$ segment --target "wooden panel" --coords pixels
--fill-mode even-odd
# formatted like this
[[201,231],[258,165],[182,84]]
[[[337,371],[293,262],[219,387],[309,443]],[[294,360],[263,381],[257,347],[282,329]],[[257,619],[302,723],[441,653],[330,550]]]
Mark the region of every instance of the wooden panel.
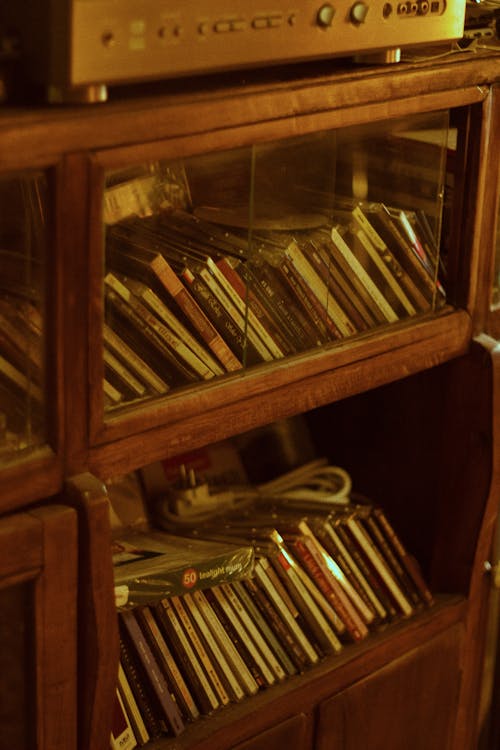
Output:
[[41,524],[43,536],[41,575],[36,580],[34,596],[37,675],[37,750],[76,750],[77,738],[77,665],[76,658],[77,606],[77,514],[70,508],[47,506],[33,511],[29,514]]
[[434,590],[468,594],[471,585],[477,548],[490,489],[492,456],[492,376],[490,356],[475,341],[466,355],[396,382],[312,412],[306,418],[319,455],[326,455],[332,463],[343,466],[351,475],[355,490],[382,504],[408,548],[417,557]]
[[34,708],[35,704],[33,692],[36,671],[33,635],[33,615],[32,606],[33,600],[32,581],[0,588],[0,641],[2,645],[0,651],[0,724],[1,728],[0,745],[1,750],[13,748],[17,750],[36,750],[36,714]]
[[79,154],[74,154],[64,159],[61,168],[61,184],[65,194],[61,199],[62,216],[59,217],[59,231],[65,239],[71,238],[62,269],[64,293],[61,303],[61,322],[65,371],[68,375],[65,379],[65,433],[67,437],[66,446],[66,476],[77,474],[86,469],[87,425],[88,402],[87,353],[89,343],[86,314],[89,291],[86,283],[81,281],[88,278],[88,250],[87,246],[88,224],[87,200],[88,180],[87,172],[88,164],[85,158]]
[[77,537],[76,514],[70,508],[47,506],[28,513],[14,515],[0,520],[0,636],[2,645],[0,663],[0,748],[27,750],[76,750],[76,614],[77,580]]
[[460,675],[460,628],[454,628],[399,659],[320,705],[315,750],[359,750],[364,747],[373,750],[450,750]]
[[62,462],[49,447],[45,446],[32,453],[27,459],[19,460],[2,470],[2,490],[0,500],[0,510],[1,514],[26,506],[42,497],[49,497],[54,495],[61,489],[63,472]]
[[42,537],[40,525],[25,513],[6,517],[0,522],[0,586],[4,586],[9,583],[8,579],[13,576],[21,577],[34,576],[42,566],[43,559],[42,554]]
[[35,636],[34,588],[36,580],[42,571],[43,559],[43,537],[41,524],[27,514],[18,514],[0,520],[0,641],[1,645],[0,652],[0,749],[16,747],[20,750],[34,750],[36,746],[36,695],[35,691],[37,671],[35,656]]
[[309,723],[308,718],[305,714],[301,713],[293,717],[259,734],[247,741],[234,746],[232,750],[270,750],[270,748],[286,748],[286,750],[306,750],[310,747],[309,734]]

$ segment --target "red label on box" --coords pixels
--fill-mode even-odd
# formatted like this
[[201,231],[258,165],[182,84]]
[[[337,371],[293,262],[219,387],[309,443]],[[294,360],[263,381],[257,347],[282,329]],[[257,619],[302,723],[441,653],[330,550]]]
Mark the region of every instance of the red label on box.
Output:
[[191,588],[195,586],[198,580],[198,574],[195,568],[188,568],[183,572],[182,579],[182,585],[186,588]]

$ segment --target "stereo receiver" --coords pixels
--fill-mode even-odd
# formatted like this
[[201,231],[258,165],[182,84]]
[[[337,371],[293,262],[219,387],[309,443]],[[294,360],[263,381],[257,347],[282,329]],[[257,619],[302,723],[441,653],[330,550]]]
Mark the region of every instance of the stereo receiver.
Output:
[[106,86],[151,80],[341,56],[378,56],[381,62],[398,61],[401,48],[432,44],[460,38],[464,30],[465,0],[302,0],[129,0],[12,0],[1,5],[0,22],[3,31],[17,40],[22,64],[30,82],[43,86],[51,100],[106,98]]

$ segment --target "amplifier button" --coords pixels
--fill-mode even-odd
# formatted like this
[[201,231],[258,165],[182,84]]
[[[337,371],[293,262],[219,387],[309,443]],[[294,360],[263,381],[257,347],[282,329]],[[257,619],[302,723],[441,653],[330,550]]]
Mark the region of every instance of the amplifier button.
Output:
[[330,4],[325,4],[318,9],[317,18],[317,24],[324,28],[331,26],[335,13],[334,7]]
[[277,27],[281,26],[283,21],[283,17],[280,15],[273,15],[268,17],[268,23],[269,27]]
[[101,36],[101,41],[104,47],[109,48],[113,47],[115,44],[116,40],[114,35],[112,31],[105,31]]
[[245,29],[246,24],[245,20],[235,19],[224,21],[218,21],[215,23],[213,28],[215,32],[222,33],[230,32],[235,31],[240,31]]
[[283,15],[279,14],[272,15],[262,16],[257,16],[253,18],[252,23],[252,27],[256,29],[275,28],[281,26],[283,22]]
[[215,32],[222,33],[231,31],[231,26],[229,21],[219,21],[215,23],[213,28]]
[[176,38],[180,37],[182,32],[182,28],[178,25],[176,25],[170,28],[166,25],[162,25],[158,28],[157,33],[158,36],[162,41],[169,40],[171,36]]
[[355,3],[351,8],[350,14],[350,18],[353,23],[357,25],[364,23],[365,19],[368,12],[368,7],[365,3],[360,1]]

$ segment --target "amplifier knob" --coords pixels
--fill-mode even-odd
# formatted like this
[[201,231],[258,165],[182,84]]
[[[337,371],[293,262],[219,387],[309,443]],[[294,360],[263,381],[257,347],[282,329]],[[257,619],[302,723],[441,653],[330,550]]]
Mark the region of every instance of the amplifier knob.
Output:
[[365,22],[366,16],[368,12],[368,5],[361,1],[355,3],[351,8],[350,13],[350,18],[353,23],[357,25]]
[[324,28],[331,26],[335,13],[335,8],[330,4],[328,3],[321,6],[318,11],[317,16],[317,24]]

